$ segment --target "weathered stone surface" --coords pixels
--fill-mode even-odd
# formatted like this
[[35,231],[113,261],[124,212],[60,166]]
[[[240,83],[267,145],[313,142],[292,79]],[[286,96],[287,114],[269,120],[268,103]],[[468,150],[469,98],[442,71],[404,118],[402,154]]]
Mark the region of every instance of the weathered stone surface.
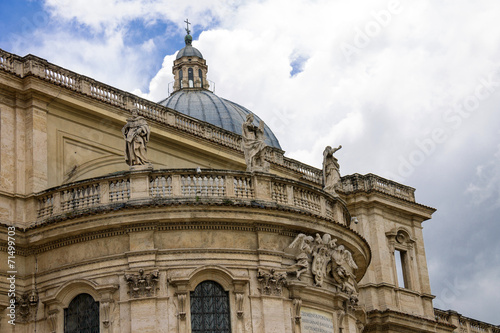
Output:
[[[64,311],[78,294],[87,293],[100,305],[100,332],[191,332],[190,293],[205,280],[216,281],[229,296],[231,332],[257,333],[266,332],[292,333],[307,332],[305,313],[320,313],[322,318],[314,327],[333,324],[333,332],[357,333],[363,330],[374,332],[420,331],[425,332],[452,332],[453,324],[466,333],[472,327],[490,327],[452,313],[434,312],[422,234],[422,222],[430,218],[434,210],[415,202],[414,189],[373,175],[340,176],[331,151],[326,153],[325,172],[325,190],[321,170],[284,157],[282,151],[263,146],[258,137],[261,126],[253,125],[255,143],[242,148],[242,137],[51,64],[35,56],[19,57],[0,50],[0,146],[0,269],[7,272],[9,224],[16,227],[16,287],[20,296],[38,290],[38,310],[26,312],[26,302],[22,300],[25,318],[14,327],[6,323],[9,285],[5,279],[0,280],[0,331],[5,332],[34,332],[34,322],[42,332],[64,332]],[[151,124],[147,158],[155,168],[137,166],[132,172],[123,161],[123,137],[120,129],[134,107]],[[404,289],[397,280],[394,258],[395,251],[404,252],[408,286]],[[177,64],[175,76],[178,80],[180,67],[189,65],[189,58],[182,58]],[[205,63],[196,59],[202,78],[206,79]]]

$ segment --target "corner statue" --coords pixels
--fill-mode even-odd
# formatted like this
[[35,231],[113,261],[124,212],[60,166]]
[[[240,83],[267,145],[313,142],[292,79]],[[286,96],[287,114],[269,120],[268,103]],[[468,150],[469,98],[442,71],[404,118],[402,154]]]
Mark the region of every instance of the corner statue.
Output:
[[251,172],[256,171],[269,172],[269,163],[264,158],[264,153],[267,146],[265,142],[264,133],[264,122],[261,120],[258,127],[253,124],[254,118],[253,114],[248,114],[245,121],[242,125],[242,137],[243,137],[241,146],[244,153],[246,165],[247,165],[247,171]]
[[146,146],[149,140],[150,134],[150,129],[144,117],[138,115],[137,109],[132,109],[132,117],[127,119],[127,122],[122,130],[126,143],[125,150],[125,159],[127,164],[131,167],[144,165],[147,166],[151,166],[146,156],[147,151]]
[[324,190],[334,195],[336,195],[335,189],[336,185],[340,182],[340,173],[339,171],[340,167],[337,159],[332,155],[343,147],[340,144],[338,148],[333,148],[329,146],[326,147],[323,153],[323,170]]

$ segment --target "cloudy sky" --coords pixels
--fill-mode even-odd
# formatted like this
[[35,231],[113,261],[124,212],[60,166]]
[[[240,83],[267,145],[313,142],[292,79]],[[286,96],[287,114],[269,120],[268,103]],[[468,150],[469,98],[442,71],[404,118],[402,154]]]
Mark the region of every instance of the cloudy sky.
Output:
[[274,131],[287,155],[320,168],[324,146],[342,144],[344,148],[337,153],[343,174],[374,173],[416,188],[417,201],[438,209],[432,220],[424,223],[426,250],[436,308],[456,310],[464,315],[499,325],[500,275],[500,127],[500,2],[496,0],[418,0],[369,0],[347,1],[321,0],[204,0],[122,1],[78,0],[14,1],[0,0],[0,48],[22,56],[31,53],[61,66],[155,101],[165,98],[172,78],[171,67],[176,51],[183,47],[184,19],[189,18],[195,46],[202,52],[209,65],[209,79],[215,82],[216,94],[254,110]]

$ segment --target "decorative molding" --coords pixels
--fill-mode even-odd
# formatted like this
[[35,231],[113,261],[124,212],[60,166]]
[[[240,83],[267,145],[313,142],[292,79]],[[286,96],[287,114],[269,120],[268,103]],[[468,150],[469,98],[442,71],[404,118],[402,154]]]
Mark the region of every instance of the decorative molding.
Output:
[[140,269],[138,274],[131,274],[125,273],[125,279],[129,287],[129,295],[134,298],[155,296],[157,288],[156,287],[158,280],[159,275],[159,271],[157,270],[147,273],[145,273],[143,269]]
[[50,310],[48,313],[47,322],[48,322],[49,330],[50,333],[56,333],[57,327],[57,317],[59,310],[55,309],[54,310]]
[[287,285],[286,277],[288,273],[284,272],[278,272],[274,269],[263,269],[259,268],[258,272],[257,279],[260,285],[259,291],[260,289],[261,294],[267,295],[282,296],[283,287]]
[[237,313],[237,318],[242,319],[243,317],[243,305],[244,293],[240,292],[235,292],[236,307]]
[[17,321],[23,323],[36,320],[35,315],[36,311],[39,301],[38,293],[36,290],[32,290],[23,294],[20,296],[16,297],[16,309],[17,315],[16,317]]
[[358,267],[354,260],[351,252],[342,245],[337,245],[337,239],[332,239],[331,234],[324,234],[322,237],[318,234],[314,237],[304,234],[299,234],[289,246],[288,249],[295,249],[296,253],[296,263],[288,267],[287,272],[295,274],[299,281],[302,273],[310,271],[314,279],[314,284],[318,287],[322,287],[324,282],[325,277],[329,276],[334,280],[340,291],[352,296],[357,294],[357,287],[354,272]]
[[102,311],[101,311],[103,319],[102,317],[103,328],[108,328],[110,325],[110,309],[112,300],[101,300],[100,304],[101,306]]
[[388,239],[388,244],[392,254],[396,249],[408,251],[412,251],[416,243],[415,239],[411,237],[410,233],[404,228],[397,229],[395,228],[385,234]]
[[187,293],[176,293],[177,298],[178,302],[178,316],[180,320],[185,320],[186,318],[186,308],[185,310],[186,305]]
[[298,298],[293,298],[292,302],[293,306],[293,316],[296,324],[300,324],[301,320],[301,313],[302,299]]

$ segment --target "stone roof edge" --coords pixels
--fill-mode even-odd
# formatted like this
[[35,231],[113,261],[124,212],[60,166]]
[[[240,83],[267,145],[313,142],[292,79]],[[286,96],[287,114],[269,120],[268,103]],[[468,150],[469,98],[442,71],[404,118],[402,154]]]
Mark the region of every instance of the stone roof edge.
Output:
[[[121,109],[130,111],[135,108],[139,109],[139,114],[150,120],[175,128],[181,131],[227,147],[242,153],[241,144],[241,136],[232,132],[182,113],[133,94],[111,86],[51,63],[44,59],[31,54],[22,57],[4,50],[0,48],[0,70],[13,74],[20,78],[33,76],[99,101],[112,105]],[[275,147],[270,147],[270,162],[303,175],[307,180],[309,174],[320,174],[321,170],[303,163],[284,156],[284,151]],[[322,185],[316,179],[315,183]],[[173,116],[169,117],[168,112]]]

